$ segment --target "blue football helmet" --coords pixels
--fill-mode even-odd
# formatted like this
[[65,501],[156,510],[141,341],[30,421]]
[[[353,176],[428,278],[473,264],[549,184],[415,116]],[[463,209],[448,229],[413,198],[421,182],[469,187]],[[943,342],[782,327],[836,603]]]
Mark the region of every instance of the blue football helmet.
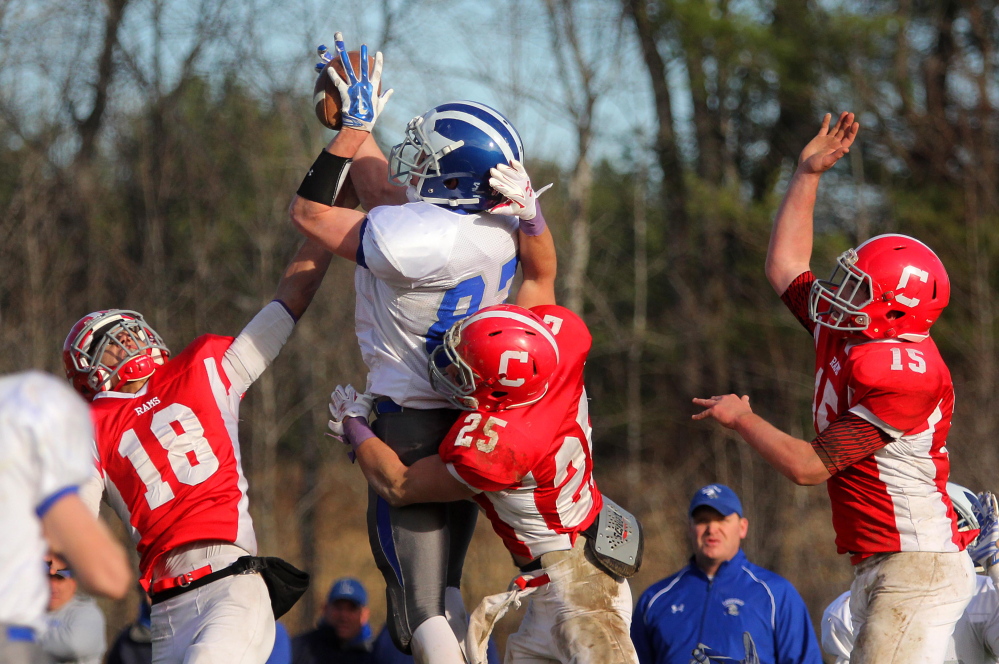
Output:
[[399,185],[408,185],[415,176],[415,195],[419,200],[455,210],[474,211],[487,210],[504,200],[488,183],[490,169],[501,163],[506,164],[515,159],[524,162],[523,145],[519,133],[504,116],[484,104],[468,101],[457,101],[440,105],[408,122],[404,142],[393,147],[390,157],[390,180]]

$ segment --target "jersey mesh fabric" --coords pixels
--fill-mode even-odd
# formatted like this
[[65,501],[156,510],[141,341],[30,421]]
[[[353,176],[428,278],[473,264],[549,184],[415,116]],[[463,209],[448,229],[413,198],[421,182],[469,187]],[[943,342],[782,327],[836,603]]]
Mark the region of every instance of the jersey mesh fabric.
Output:
[[131,526],[140,557],[140,570],[144,579],[150,578],[153,565],[161,555],[183,544],[207,539],[232,543],[254,555],[256,543],[248,508],[247,483],[242,471],[237,431],[239,399],[221,362],[234,339],[207,334],[195,340],[185,350],[156,371],[138,394],[104,393],[93,403],[99,469],[111,498],[110,502],[124,522]]
[[425,408],[451,407],[450,403],[431,388],[427,368],[429,353],[437,346],[452,323],[485,307],[506,301],[517,266],[516,220],[512,217],[484,214],[458,214],[420,201],[401,206],[382,206],[370,211],[362,240],[364,266],[359,265],[355,273],[356,304],[355,327],[363,358],[368,368],[367,392],[389,397],[404,407]]
[[592,475],[593,466],[591,433],[583,377],[583,368],[592,340],[583,320],[567,309],[555,306],[541,306],[531,309],[551,326],[560,350],[560,363],[550,379],[548,392],[539,402],[523,408],[494,412],[472,412],[459,418],[440,447],[440,454],[452,475],[477,492],[476,499],[511,553],[530,560],[544,553],[572,548],[577,534],[590,525],[604,503]]
[[[874,553],[905,551],[949,552],[963,550],[973,534],[957,532],[957,519],[945,487],[949,474],[949,456],[945,445],[953,412],[954,394],[950,374],[931,337],[918,342],[891,340],[861,340],[814,325],[816,356],[813,414],[816,433],[821,435],[834,420],[850,412],[879,428],[892,440],[872,454],[842,469],[826,482],[833,509],[833,522],[839,553],[854,553],[854,562]],[[807,271],[792,282],[795,293],[784,292],[782,299],[800,322],[808,319],[807,298],[802,298],[816,278]]]
[[847,412],[833,421],[829,426],[812,441],[812,446],[823,462],[827,470],[833,475],[862,460],[894,440],[890,435],[870,422],[851,412]]
[[50,589],[43,561],[47,546],[42,536],[39,510],[51,505],[51,499],[72,490],[87,479],[91,467],[89,451],[92,429],[86,405],[65,382],[40,372],[28,372],[0,378],[0,491],[3,498],[3,507],[0,514],[0,623],[41,628]]

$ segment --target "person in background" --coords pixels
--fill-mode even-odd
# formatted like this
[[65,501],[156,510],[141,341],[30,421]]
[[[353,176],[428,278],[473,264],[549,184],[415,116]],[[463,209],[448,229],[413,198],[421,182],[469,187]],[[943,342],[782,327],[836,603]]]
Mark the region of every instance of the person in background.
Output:
[[741,502],[733,490],[721,484],[710,484],[695,492],[689,507],[689,531],[694,553],[688,566],[649,587],[639,599],[631,626],[631,633],[641,664],[689,664],[694,648],[704,649],[709,656],[742,660],[747,646],[744,634],[750,634],[761,661],[776,664],[822,664],[822,657],[806,606],[792,584],[779,575],[749,562],[741,549],[741,541],[747,536],[749,523],[743,515]]
[[65,561],[56,555],[49,560],[49,584],[51,593],[47,608],[46,620],[47,628],[38,641],[43,649],[55,662],[78,664],[100,664],[106,649],[104,616],[93,598],[77,592],[78,585]]
[[329,592],[316,628],[293,638],[291,644],[293,664],[391,664],[412,662],[412,657],[403,654],[393,645],[386,629],[382,629],[378,636],[374,638],[369,622],[368,598],[366,589],[358,579],[348,577],[335,580]]

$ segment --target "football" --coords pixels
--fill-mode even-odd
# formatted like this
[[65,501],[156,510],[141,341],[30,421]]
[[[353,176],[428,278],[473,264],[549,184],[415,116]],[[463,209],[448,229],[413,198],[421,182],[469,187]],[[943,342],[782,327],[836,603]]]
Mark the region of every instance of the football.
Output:
[[[329,77],[328,70],[332,65],[335,72],[344,80],[349,82],[339,58],[334,50],[332,50],[333,59],[323,67],[318,76],[314,89],[314,107],[316,115],[320,122],[329,129],[336,130],[341,129],[341,102],[340,95],[334,83]],[[361,78],[360,65],[360,52],[355,50],[347,53],[357,79]],[[375,61],[374,57],[368,56],[369,76],[373,74]],[[383,87],[380,82],[376,95],[381,95]]]

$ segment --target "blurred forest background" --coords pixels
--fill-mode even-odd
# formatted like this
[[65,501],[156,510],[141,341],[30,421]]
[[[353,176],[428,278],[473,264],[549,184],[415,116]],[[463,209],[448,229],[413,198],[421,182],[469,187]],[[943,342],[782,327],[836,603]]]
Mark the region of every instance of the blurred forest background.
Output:
[[[386,150],[399,140],[408,118],[452,98],[471,98],[496,106],[522,130],[535,183],[557,183],[543,202],[559,246],[561,302],[583,314],[596,339],[587,369],[598,480],[603,491],[641,516],[649,539],[645,567],[632,584],[634,594],[686,563],[685,509],[691,492],[708,481],[724,482],[740,492],[750,521],[747,555],[795,582],[818,624],[823,607],[850,584],[849,561],[835,554],[826,490],[793,486],[719,427],[690,421],[692,395],[749,393],[758,412],[795,435],[811,438],[812,344],[766,283],[762,268],[773,214],[800,151],[826,112],[855,111],[863,128],[851,154],[823,179],[816,219],[815,272],[825,277],[839,252],[875,234],[894,231],[915,235],[934,247],[950,271],[954,296],[933,334],[954,375],[958,398],[951,444],[953,479],[976,490],[998,488],[996,320],[999,252],[999,10],[994,0],[376,0],[365,2],[288,0],[0,0],[0,320],[0,372],[36,367],[62,374],[59,350],[70,325],[90,310],[115,307],[140,309],[176,352],[202,332],[236,334],[269,298],[298,241],[285,211],[302,175],[329,137],[310,108],[315,47],[342,29],[351,49],[363,41],[385,53],[385,82],[397,91],[375,133]],[[372,591],[375,623],[384,617],[383,587],[365,542],[363,478],[325,435],[327,395],[337,383],[363,384],[364,373],[353,334],[352,265],[338,259],[287,348],[245,399],[241,434],[260,551],[285,557],[315,574],[314,589],[284,621],[293,634],[312,625],[332,578],[359,575]],[[505,587],[514,569],[483,518],[465,569],[468,606]],[[135,616],[135,601],[105,605],[113,632]]]

